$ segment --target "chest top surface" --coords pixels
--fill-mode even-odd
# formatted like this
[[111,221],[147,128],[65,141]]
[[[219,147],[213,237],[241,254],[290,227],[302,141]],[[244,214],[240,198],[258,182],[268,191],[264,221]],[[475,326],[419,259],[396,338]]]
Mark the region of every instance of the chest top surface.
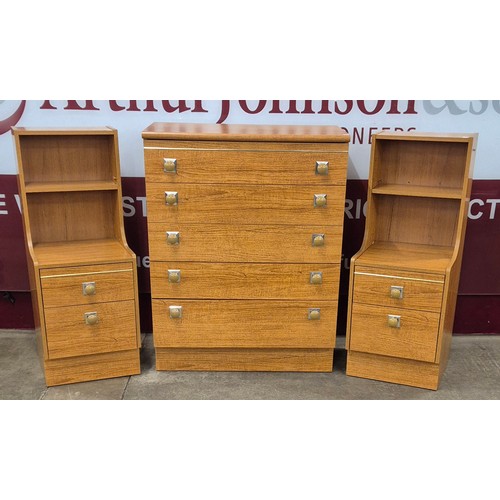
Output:
[[351,140],[349,134],[339,127],[335,126],[283,125],[224,124],[201,124],[179,123],[154,123],[143,131],[142,137],[146,140],[186,140],[255,142],[276,142],[347,143]]

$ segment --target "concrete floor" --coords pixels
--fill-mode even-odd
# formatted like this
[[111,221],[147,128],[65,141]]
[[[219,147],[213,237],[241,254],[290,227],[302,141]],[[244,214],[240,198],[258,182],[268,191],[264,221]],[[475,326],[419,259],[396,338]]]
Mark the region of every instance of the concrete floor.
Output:
[[6,400],[33,399],[87,399],[177,400],[202,399],[261,400],[345,399],[349,400],[368,399],[390,400],[397,399],[464,399],[468,400],[491,399],[500,399],[500,336],[454,336],[449,363],[438,392],[349,377],[345,375],[346,352],[343,348],[345,339],[338,338],[333,373],[310,374],[306,373],[269,373],[173,372],[157,372],[154,367],[154,350],[151,335],[144,335],[141,358],[142,375],[49,388],[45,386],[43,373],[38,361],[33,333],[24,331],[0,330],[0,399]]

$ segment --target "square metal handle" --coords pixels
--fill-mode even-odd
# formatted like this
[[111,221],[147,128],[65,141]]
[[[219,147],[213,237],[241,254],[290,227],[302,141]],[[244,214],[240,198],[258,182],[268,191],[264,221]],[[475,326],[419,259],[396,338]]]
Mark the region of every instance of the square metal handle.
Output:
[[327,161],[317,161],[316,163],[316,167],[315,171],[316,175],[328,175],[329,171],[329,162]]
[[170,245],[179,245],[180,243],[180,234],[179,232],[171,231],[167,231],[166,234],[167,243]]
[[319,308],[309,308],[308,313],[308,320],[319,320],[321,316],[321,309]]
[[91,296],[96,294],[96,283],[94,282],[86,282],[82,283],[82,294],[85,296]]
[[320,207],[320,208],[328,206],[327,205],[327,194],[315,194],[314,197],[314,207]]
[[164,158],[163,161],[163,168],[165,173],[173,173],[173,174],[177,173],[177,160],[172,158]]
[[169,314],[171,319],[180,319],[182,318],[183,310],[182,306],[169,306]]
[[396,299],[403,299],[404,292],[404,288],[401,286],[391,286],[390,289],[390,297]]
[[170,206],[174,206],[178,205],[178,192],[170,192],[166,191],[165,194],[165,201],[166,205]]
[[400,328],[401,326],[401,316],[397,315],[388,315],[388,326],[392,328]]
[[84,313],[84,316],[85,324],[92,326],[92,325],[96,325],[99,321],[97,312],[86,312],[88,313]]

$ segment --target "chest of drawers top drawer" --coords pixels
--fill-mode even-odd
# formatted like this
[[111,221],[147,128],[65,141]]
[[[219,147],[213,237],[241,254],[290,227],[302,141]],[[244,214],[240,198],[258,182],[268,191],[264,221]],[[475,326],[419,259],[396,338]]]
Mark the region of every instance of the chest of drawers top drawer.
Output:
[[336,126],[283,126],[162,123],[154,123],[143,132],[145,153],[146,175],[148,182],[164,182],[167,178],[169,183],[193,183],[264,184],[343,185],[346,181],[349,135]]
[[218,144],[213,149],[199,143],[178,143],[165,140],[161,146],[150,146],[151,141],[145,141],[145,163],[146,175],[149,182],[167,182],[172,184],[193,183],[211,184],[216,183],[239,184],[276,184],[329,185],[342,185],[346,183],[347,150],[334,152],[323,149],[316,151],[305,149],[308,145],[294,145],[295,149],[290,149],[289,145],[276,144],[273,150],[261,149],[261,144],[246,144],[236,143],[241,149],[236,149],[233,144]]

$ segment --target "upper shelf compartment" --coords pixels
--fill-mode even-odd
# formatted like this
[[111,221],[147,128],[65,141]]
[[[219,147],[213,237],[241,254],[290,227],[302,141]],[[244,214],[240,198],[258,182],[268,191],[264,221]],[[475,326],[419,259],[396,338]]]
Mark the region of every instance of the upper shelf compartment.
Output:
[[415,141],[386,138],[379,136],[375,150],[373,183],[372,190],[373,194],[384,194],[404,196],[412,196],[437,198],[461,199],[466,175],[468,143],[463,141],[449,141],[421,140]]
[[114,137],[110,129],[110,134],[83,135],[20,135],[20,144],[25,182],[29,187],[30,192],[65,190],[78,190],[81,182],[87,186],[84,190],[98,187],[87,183],[92,182],[96,183],[105,189],[112,189],[112,185],[116,183],[116,177],[114,145]]

